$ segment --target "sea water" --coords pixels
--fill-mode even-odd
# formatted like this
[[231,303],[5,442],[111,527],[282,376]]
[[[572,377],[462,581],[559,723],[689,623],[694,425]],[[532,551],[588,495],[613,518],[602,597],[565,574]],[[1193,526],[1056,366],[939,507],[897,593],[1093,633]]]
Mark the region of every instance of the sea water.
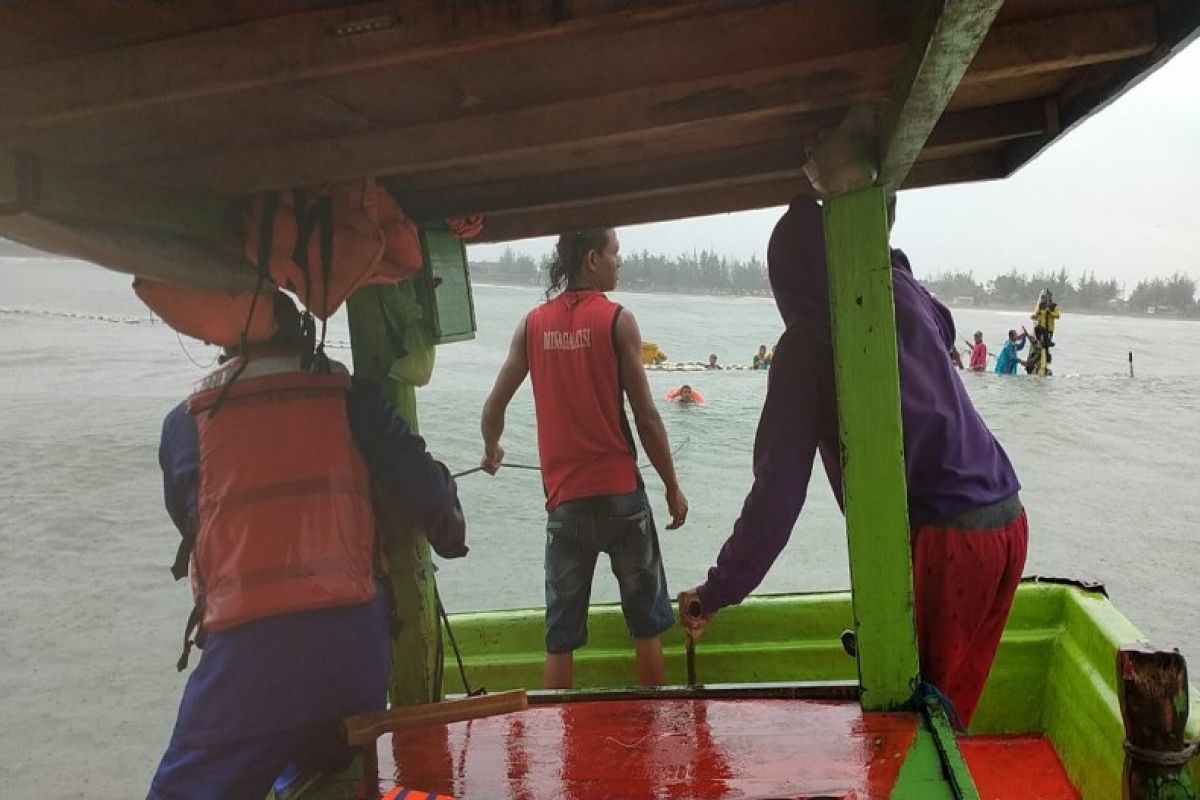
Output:
[[[178,539],[162,506],[157,450],[161,419],[213,362],[215,351],[152,321],[123,276],[85,265],[48,259],[0,259],[0,675],[0,797],[141,797],[168,737],[186,675],[173,669],[191,599],[186,582],[173,583],[168,572]],[[1056,337],[1053,379],[963,373],[969,392],[1017,467],[1032,528],[1027,573],[1095,579],[1106,583],[1115,602],[1152,641],[1200,659],[1200,594],[1192,586],[1200,567],[1200,323],[1077,315],[1065,307]],[[661,483],[647,470],[672,592],[700,583],[736,518],[751,480],[751,445],[767,382],[762,371],[648,373],[674,447],[677,469],[692,506],[686,527],[668,532]],[[543,495],[537,472],[504,469],[495,478],[479,472],[461,480],[460,493],[469,524],[470,557],[440,564],[439,585],[449,611],[542,605]],[[541,295],[534,287],[475,287],[479,334],[474,341],[439,347],[433,381],[418,393],[420,427],[431,451],[454,471],[473,467],[482,455],[477,418],[517,323]],[[772,345],[783,329],[770,299],[616,293],[612,296],[635,314],[645,338],[657,342],[672,360],[747,364],[760,344]],[[819,466],[792,539],[759,591],[817,590],[848,586],[847,554],[841,517]],[[511,462],[538,463],[529,385],[511,403],[503,442]],[[1009,329],[1030,324],[1026,313],[959,309],[954,314],[963,337],[981,329],[993,351]],[[669,389],[687,381],[709,401],[704,408],[677,407],[661,400]],[[615,581],[604,567],[596,575],[594,599],[616,600]],[[344,318],[334,318],[328,338],[337,346],[349,339]],[[1128,378],[1127,352],[1134,351],[1136,378]],[[349,349],[334,347],[333,356],[349,361]]]

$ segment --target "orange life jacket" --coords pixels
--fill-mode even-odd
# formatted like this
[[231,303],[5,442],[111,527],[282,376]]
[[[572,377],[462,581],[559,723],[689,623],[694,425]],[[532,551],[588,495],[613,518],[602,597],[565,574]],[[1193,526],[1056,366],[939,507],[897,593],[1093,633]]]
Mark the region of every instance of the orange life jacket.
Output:
[[[227,630],[250,621],[281,614],[364,603],[374,598],[374,546],[375,524],[368,471],[354,443],[344,403],[351,379],[345,373],[315,374],[298,370],[295,358],[253,358],[238,375],[239,359],[232,360],[206,378],[187,405],[197,424],[199,461],[195,550],[192,556],[192,583],[205,634]],[[220,396],[219,413],[208,413]],[[233,385],[224,386],[236,374]]]
[[417,228],[383,186],[369,178],[331,184],[327,186],[258,195],[244,216],[244,252],[246,260],[264,270],[275,284],[295,293],[314,316],[327,320],[356,288],[364,285],[399,282],[419,272],[424,262]]
[[453,796],[431,792],[409,789],[402,786],[396,786],[384,795],[380,800],[454,800]]

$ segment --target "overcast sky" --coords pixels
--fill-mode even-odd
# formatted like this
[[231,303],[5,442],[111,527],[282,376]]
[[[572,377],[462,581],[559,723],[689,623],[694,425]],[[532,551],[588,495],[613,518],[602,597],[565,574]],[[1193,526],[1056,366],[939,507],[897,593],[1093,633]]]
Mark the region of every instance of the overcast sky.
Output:
[[[1133,288],[1139,278],[1183,271],[1200,279],[1200,42],[1195,42],[1114,104],[1093,116],[1008,180],[901,192],[892,244],[906,250],[919,277],[930,277],[945,270],[971,269],[979,279],[989,279],[1014,267],[1027,271],[1064,267],[1073,275],[1092,269],[1099,278],[1117,278]],[[782,209],[770,209],[621,228],[620,233],[623,251],[659,251],[671,254],[707,248],[735,258],[764,257],[770,232]],[[511,242],[513,249],[540,257],[552,248],[553,238]],[[472,246],[470,258],[491,261],[504,251],[504,245]]]

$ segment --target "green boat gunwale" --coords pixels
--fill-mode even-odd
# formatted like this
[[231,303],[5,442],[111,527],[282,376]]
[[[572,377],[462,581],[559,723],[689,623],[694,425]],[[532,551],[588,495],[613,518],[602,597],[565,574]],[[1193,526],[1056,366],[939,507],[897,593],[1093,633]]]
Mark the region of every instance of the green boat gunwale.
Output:
[[[1084,798],[1120,799],[1124,733],[1117,693],[1116,653],[1121,646],[1147,641],[1095,583],[1031,576],[1022,581],[971,734],[1044,734],[1049,738]],[[702,688],[736,696],[770,696],[774,693],[851,694],[857,686],[854,660],[844,650],[838,637],[852,624],[849,590],[753,595],[740,605],[723,610],[697,646],[697,672]],[[457,613],[450,616],[470,682],[495,691],[541,684],[543,612],[539,607]],[[630,643],[618,603],[594,604],[589,619],[590,643],[576,655],[577,690],[531,693],[531,703],[587,701],[637,696],[698,696],[698,690],[684,685],[684,639],[678,628],[663,637],[669,679],[680,683],[662,690],[631,689],[636,680],[629,654]],[[1192,687],[1188,738],[1200,737],[1200,703]],[[456,664],[448,652],[445,665],[448,687],[453,687]],[[1200,764],[1188,765],[1193,781],[1200,780]]]

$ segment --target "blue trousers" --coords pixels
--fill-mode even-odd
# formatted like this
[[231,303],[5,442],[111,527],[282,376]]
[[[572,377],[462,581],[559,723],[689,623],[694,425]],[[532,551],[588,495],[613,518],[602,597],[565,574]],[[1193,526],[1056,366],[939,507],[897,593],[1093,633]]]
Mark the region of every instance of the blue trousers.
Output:
[[150,800],[262,800],[289,763],[334,770],[347,765],[353,754],[340,740],[338,724],[342,716],[385,708],[391,656],[385,589],[378,586],[375,600],[367,604],[279,616],[257,621],[209,637],[200,660],[185,687],[172,737],[150,786]]

